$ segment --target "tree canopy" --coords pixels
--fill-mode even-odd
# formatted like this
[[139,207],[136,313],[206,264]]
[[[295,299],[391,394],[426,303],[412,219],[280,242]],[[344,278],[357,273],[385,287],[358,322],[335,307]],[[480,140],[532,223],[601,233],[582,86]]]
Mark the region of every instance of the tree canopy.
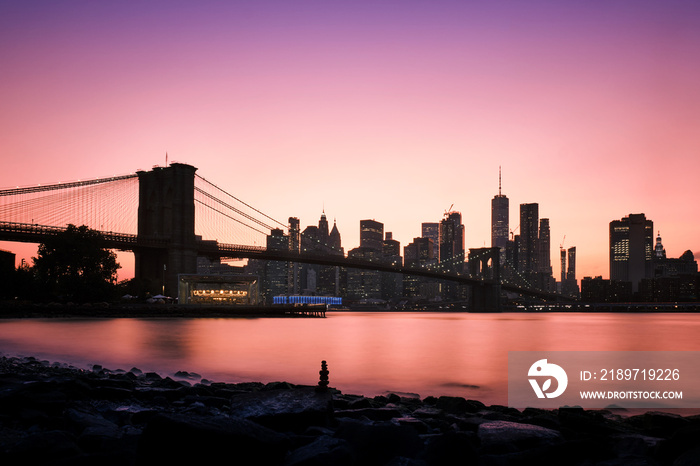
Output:
[[33,258],[35,274],[51,296],[75,301],[108,300],[115,285],[117,278],[117,271],[120,267],[116,260],[116,254],[105,247],[106,243],[104,238],[98,231],[90,229],[84,225],[77,227],[71,223],[64,231],[47,239],[39,245],[37,257]]

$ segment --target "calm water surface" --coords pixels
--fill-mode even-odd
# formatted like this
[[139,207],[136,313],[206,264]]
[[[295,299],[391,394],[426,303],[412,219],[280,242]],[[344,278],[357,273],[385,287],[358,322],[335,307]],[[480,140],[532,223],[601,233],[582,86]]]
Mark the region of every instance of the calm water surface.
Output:
[[228,382],[283,380],[300,384],[316,384],[321,360],[328,361],[331,385],[346,393],[373,395],[394,391],[430,395],[454,395],[480,400],[488,404],[507,404],[507,351],[584,351],[700,351],[700,314],[531,313],[470,314],[466,313],[398,313],[340,312],[329,313],[325,319],[288,318],[98,319],[41,319],[0,321],[0,354],[11,356],[31,356],[81,367],[98,364],[110,369],[129,369],[133,367],[168,375],[180,370],[195,372],[210,380]]

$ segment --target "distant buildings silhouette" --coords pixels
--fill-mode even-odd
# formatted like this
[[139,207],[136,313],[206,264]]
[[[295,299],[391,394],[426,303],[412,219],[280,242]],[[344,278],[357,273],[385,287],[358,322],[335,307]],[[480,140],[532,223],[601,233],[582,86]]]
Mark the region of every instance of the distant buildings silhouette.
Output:
[[[551,218],[540,218],[539,203],[520,203],[519,208],[519,224],[513,229],[509,223],[509,199],[502,191],[501,171],[499,167],[499,188],[491,203],[491,247],[499,249],[499,275],[505,283],[597,302],[697,300],[699,288],[697,263],[691,252],[687,250],[680,258],[667,258],[660,234],[653,242],[653,222],[643,214],[633,214],[610,222],[610,279],[584,277],[580,292],[576,274],[577,247],[564,248],[564,240],[560,245],[560,281],[555,280],[551,260]],[[244,273],[261,277],[261,299],[270,304],[274,297],[283,295],[340,296],[352,303],[366,303],[374,305],[413,303],[467,302],[470,287],[433,278],[332,266],[271,261],[249,260]],[[421,235],[403,247],[385,228],[383,223],[374,219],[359,220],[359,246],[348,250],[347,258],[401,266],[427,268],[462,274],[477,273],[486,278],[491,273],[479,267],[468,267],[465,239],[465,227],[462,214],[450,206],[439,222],[421,222]],[[308,226],[302,232],[299,218],[289,217],[288,235],[280,229],[272,230],[266,244],[268,248],[326,255],[345,255],[336,221],[331,228],[324,209],[317,224]],[[481,249],[469,249],[471,254]]]
[[669,302],[694,301],[698,299],[700,286],[697,263],[692,252],[688,250],[677,259],[667,258],[660,233],[657,237],[655,246],[653,236],[653,221],[646,218],[645,213],[628,215],[619,220],[612,220],[609,227],[610,247],[610,279],[605,280],[601,277],[585,277],[582,281],[582,300],[592,302]]

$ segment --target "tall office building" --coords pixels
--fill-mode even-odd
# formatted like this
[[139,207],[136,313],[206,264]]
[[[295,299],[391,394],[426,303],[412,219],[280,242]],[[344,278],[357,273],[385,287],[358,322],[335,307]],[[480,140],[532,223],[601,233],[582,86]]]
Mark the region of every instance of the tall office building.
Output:
[[464,225],[462,224],[460,212],[453,211],[445,213],[445,218],[440,222],[439,241],[440,259],[441,263],[447,263],[448,268],[455,270],[461,270],[460,264],[464,262],[464,258],[465,248],[464,250],[465,234]]
[[[419,267],[434,263],[436,246],[432,238],[424,236],[419,238],[414,238],[413,242],[404,247],[404,265],[408,267]],[[403,288],[404,296],[413,298],[420,297],[430,299],[438,295],[439,291],[439,286],[437,282],[431,279],[414,275],[403,275]]]
[[538,247],[539,257],[538,261],[539,271],[551,275],[552,273],[550,243],[550,227],[548,218],[540,218],[539,235],[539,243]]
[[553,271],[551,263],[551,252],[550,233],[549,218],[542,218],[539,223],[538,252],[538,277],[536,285],[539,288],[546,291],[554,292],[556,288],[556,283],[553,276]]
[[[296,217],[289,217],[288,221],[289,241],[289,249],[293,252],[299,253],[301,249],[301,243],[300,220]],[[299,294],[301,289],[300,282],[300,264],[293,262],[289,262],[288,269],[288,290],[290,294]]]
[[339,254],[344,255],[341,243],[341,236],[337,227],[335,219],[334,221],[334,225],[329,235],[329,242],[328,246],[336,253],[341,253]]
[[400,242],[394,239],[392,232],[386,232],[385,240],[383,242],[383,254],[385,261],[394,264],[394,265],[401,265],[400,262],[398,264],[395,262],[401,260]]
[[562,247],[560,247],[560,259],[561,281],[563,287],[563,284],[566,280],[566,249]]
[[567,276],[567,280],[571,282],[576,283],[576,247],[572,247],[568,249],[568,259]]
[[324,245],[328,245],[329,235],[329,226],[326,215],[324,210],[319,220],[318,231],[319,241]]
[[439,238],[440,224],[436,222],[424,222],[421,226],[421,238],[430,238],[433,242],[435,249],[433,256],[433,258],[439,262]]
[[499,193],[492,199],[491,214],[491,247],[500,247],[503,259],[508,241],[509,229],[509,198],[501,193],[501,172],[499,166]]
[[567,250],[563,248],[561,250],[562,272],[561,293],[565,295],[578,298],[580,293],[576,277],[576,247],[572,247],[568,249],[568,267],[566,266],[567,256]]
[[384,232],[383,231],[383,224],[374,220],[360,220],[360,248],[368,248],[381,253],[383,249]]
[[[388,272],[381,272],[382,290],[382,298],[386,300],[396,299],[401,297],[403,289],[402,283],[403,278],[400,274]],[[403,262],[402,260],[400,242],[393,238],[392,232],[386,232],[386,236],[383,245],[382,262],[396,266],[401,266]]]
[[539,224],[538,203],[520,204],[520,246],[518,254],[519,271],[526,274],[532,274],[539,271],[539,231],[538,233]]
[[[270,260],[265,263],[265,302],[272,303],[273,296],[284,295],[288,293],[288,285],[289,263],[282,261]],[[284,234],[283,230],[279,229],[273,229],[266,239],[266,244],[267,250],[276,250],[283,251],[289,249],[289,237]]]
[[641,214],[632,214],[619,220],[610,221],[610,279],[622,281],[631,282],[633,291],[638,291],[639,283],[643,278],[653,278],[653,222]]

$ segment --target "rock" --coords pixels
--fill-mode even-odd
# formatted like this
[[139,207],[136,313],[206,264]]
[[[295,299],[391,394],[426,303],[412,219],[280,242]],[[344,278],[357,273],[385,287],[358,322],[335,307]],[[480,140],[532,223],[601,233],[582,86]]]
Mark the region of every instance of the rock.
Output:
[[429,407],[422,407],[424,408],[419,408],[413,411],[412,416],[420,418],[437,418],[443,415],[443,411],[441,409]]
[[450,432],[448,433],[424,436],[425,445],[425,449],[421,457],[429,465],[460,465],[477,464],[478,460],[478,454],[475,446],[478,442],[474,434],[470,434],[462,432]]
[[58,464],[59,461],[78,456],[83,453],[76,443],[76,438],[68,432],[51,430],[53,431],[48,431],[32,433],[21,438],[14,442],[3,441],[4,447],[0,453],[0,458],[3,464]]
[[618,458],[633,460],[634,459],[642,459],[648,456],[655,451],[662,441],[662,439],[650,437],[639,434],[615,434],[610,436],[611,449]]
[[450,413],[457,414],[461,414],[466,412],[473,413],[485,408],[484,404],[480,402],[472,400],[467,400],[461,397],[447,396],[440,396],[435,404],[436,407]]
[[351,465],[355,464],[355,455],[347,441],[326,435],[321,435],[309,444],[292,451],[285,461],[283,466],[336,466]]
[[349,403],[348,409],[352,409],[354,410],[358,409],[371,408],[373,407],[372,404],[368,398],[363,397],[358,399],[354,400]]
[[407,426],[415,429],[417,433],[422,434],[428,433],[430,427],[424,422],[418,419],[411,417],[400,417],[392,419],[392,422],[398,425],[403,426]]
[[651,436],[668,437],[680,429],[690,425],[690,421],[677,414],[658,412],[648,412],[643,414],[631,417],[627,419],[627,423],[642,429],[647,434]]
[[215,418],[190,415],[170,415],[158,414],[151,419],[145,427],[138,444],[138,454],[144,464],[185,464],[189,463],[200,464],[207,463],[218,464],[225,460],[239,464],[262,465],[281,464],[285,456],[289,441],[287,437],[248,420],[239,418]]
[[290,431],[301,432],[311,425],[325,426],[329,423],[333,413],[332,406],[332,396],[329,392],[321,393],[315,391],[314,387],[304,387],[292,389],[266,390],[257,392],[236,394],[231,399],[230,414],[250,420],[279,431]]
[[359,409],[337,410],[334,413],[335,417],[344,417],[356,419],[365,418],[377,421],[384,421],[396,418],[401,417],[402,413],[398,410],[394,408],[390,408],[369,408]]
[[201,379],[201,375],[198,374],[193,372],[181,371],[177,371],[174,375],[175,377],[189,379]]
[[492,421],[479,425],[477,432],[483,450],[487,452],[505,453],[564,442],[561,433],[551,429],[529,424],[523,424],[506,421]]
[[341,419],[335,437],[345,440],[351,445],[357,456],[357,464],[368,465],[382,465],[397,456],[412,458],[422,449],[423,443],[413,427],[400,426],[390,423],[380,423],[364,422],[351,419]]
[[696,447],[683,453],[675,459],[675,461],[671,464],[674,466],[697,466],[700,462],[700,447]]

